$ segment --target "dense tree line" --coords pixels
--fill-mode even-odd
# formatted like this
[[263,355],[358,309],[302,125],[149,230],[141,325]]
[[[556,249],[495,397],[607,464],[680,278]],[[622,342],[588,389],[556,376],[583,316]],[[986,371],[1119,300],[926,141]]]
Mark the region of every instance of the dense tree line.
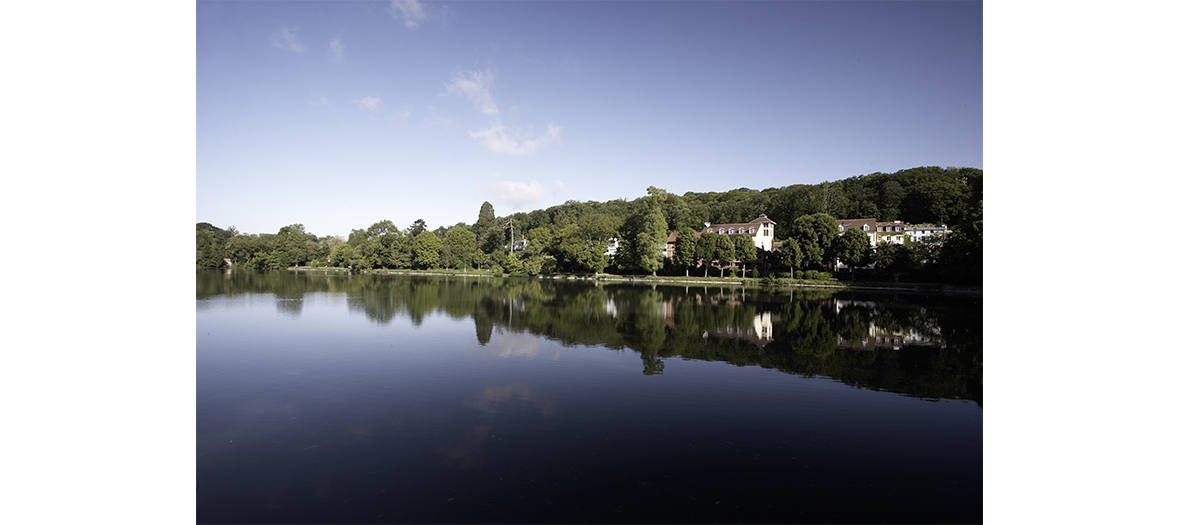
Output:
[[[533,275],[549,273],[696,273],[705,276],[728,269],[732,275],[754,265],[754,276],[773,274],[794,277],[797,269],[832,271],[837,258],[855,267],[876,264],[875,272],[861,272],[871,279],[947,281],[971,284],[982,283],[982,170],[971,168],[920,167],[888,174],[877,173],[831,182],[754,190],[741,188],[722,193],[686,193],[682,197],[651,186],[646,196],[632,201],[584,202],[571,201],[545,209],[497,217],[491,203],[484,202],[473,225],[462,223],[430,231],[421,218],[403,230],[387,220],[351,232],[347,238],[314,236],[297,223],[280,229],[278,234],[249,235],[203,223],[197,224],[197,265],[201,268],[219,267],[225,258],[240,266],[259,269],[314,265],[369,269],[474,269]],[[898,246],[869,247],[863,232],[840,235],[836,218],[874,218],[880,221],[902,220],[910,224],[947,224],[955,233],[947,238]],[[763,212],[776,223],[775,236],[782,246],[772,253],[755,251],[750,237],[706,234],[696,237],[706,224],[749,222]],[[664,246],[670,232],[678,232],[674,260],[665,259]],[[615,258],[605,255],[613,238],[619,240]],[[524,249],[512,249],[512,242],[527,239]]]

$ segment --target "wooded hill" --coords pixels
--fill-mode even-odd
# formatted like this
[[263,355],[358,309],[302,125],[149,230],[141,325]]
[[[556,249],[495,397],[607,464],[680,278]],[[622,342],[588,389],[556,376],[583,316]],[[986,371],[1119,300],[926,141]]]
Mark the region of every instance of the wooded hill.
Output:
[[[910,278],[982,283],[982,170],[971,168],[921,167],[890,173],[876,173],[830,182],[753,190],[744,187],[724,192],[672,194],[650,187],[647,196],[632,200],[569,202],[542,210],[497,216],[490,203],[484,203],[474,224],[459,223],[429,231],[421,219],[402,231],[389,221],[378,222],[365,229],[354,229],[347,238],[314,236],[297,224],[283,227],[278,234],[245,235],[204,223],[197,224],[197,267],[219,267],[225,257],[246,268],[284,268],[296,265],[349,266],[356,268],[489,268],[510,273],[595,272],[607,271],[652,273],[672,270],[673,264],[662,257],[663,244],[671,231],[700,231],[706,223],[745,223],[764,213],[776,223],[775,236],[778,240],[797,239],[804,256],[785,265],[776,254],[759,254],[764,274],[802,266],[828,269],[841,248],[830,233],[839,218],[874,218],[880,221],[902,220],[909,224],[946,224],[957,233],[938,246],[890,248],[883,253],[868,254],[865,263],[877,261],[880,272]],[[620,238],[619,255],[613,261],[603,255],[609,239]],[[530,243],[522,252],[508,253],[509,240],[529,239]],[[706,253],[695,247],[696,259],[708,261],[725,251]],[[682,264],[684,274],[692,268]],[[826,232],[807,231],[822,227]]]

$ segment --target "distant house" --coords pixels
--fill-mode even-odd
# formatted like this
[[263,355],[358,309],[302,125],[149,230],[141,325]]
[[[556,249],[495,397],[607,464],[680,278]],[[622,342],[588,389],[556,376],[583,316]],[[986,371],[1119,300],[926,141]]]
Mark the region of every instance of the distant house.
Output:
[[[705,228],[695,234],[698,238],[704,233],[716,233],[722,235],[746,235],[752,237],[756,248],[767,251],[773,251],[774,227],[777,223],[771,220],[763,213],[759,217],[747,223],[715,224],[705,223]],[[674,243],[678,236],[678,232],[672,232],[668,238],[665,253],[666,258],[673,258],[675,249]]]
[[900,245],[904,244],[906,233],[905,223],[902,221],[893,221],[892,223],[886,222],[877,223],[877,229],[878,243],[890,243]]
[[871,247],[877,245],[877,223],[876,219],[870,218],[863,218],[861,219],[843,219],[837,220],[838,229],[841,235],[853,229],[860,229],[868,235]]
[[[666,258],[670,259],[674,258],[675,248],[674,242],[675,243],[679,236],[679,231],[673,231],[669,236],[667,242],[665,246],[665,254]],[[699,238],[701,234],[698,232],[694,234]]]
[[952,232],[944,225],[939,226],[911,226],[905,228],[905,233],[910,237],[911,241],[919,242],[925,240],[935,238],[935,236],[945,236]]
[[868,235],[871,247],[882,243],[903,244],[907,230],[903,221],[880,222],[872,218],[863,218],[861,219],[847,219],[837,220],[838,228],[841,234],[852,229],[860,229]]
[[771,252],[774,235],[774,228],[777,223],[771,220],[763,213],[759,217],[747,223],[721,224],[712,225],[706,221],[705,228],[699,233],[717,233],[723,235],[747,235],[752,237],[756,248]]
[[605,254],[612,259],[616,256],[618,250],[619,244],[619,238],[610,238],[607,242],[607,249]]
[[511,247],[511,251],[515,252],[516,251],[520,251],[524,250],[527,245],[529,241],[526,239],[521,239],[513,243]]

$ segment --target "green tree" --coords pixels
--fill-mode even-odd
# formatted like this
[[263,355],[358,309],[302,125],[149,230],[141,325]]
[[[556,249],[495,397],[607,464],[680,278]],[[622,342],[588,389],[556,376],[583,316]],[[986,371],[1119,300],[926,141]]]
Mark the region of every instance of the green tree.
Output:
[[473,232],[476,234],[478,243],[481,250],[489,254],[501,250],[505,242],[505,238],[502,224],[497,220],[493,206],[488,202],[484,202],[479,213],[479,218],[472,227]]
[[825,264],[834,254],[832,248],[835,240],[839,235],[839,229],[836,219],[826,213],[816,213],[796,218],[792,224],[790,236],[797,240],[803,253],[803,258],[810,263]]
[[719,235],[714,245],[713,259],[717,261],[719,270],[721,270],[724,277],[723,269],[732,266],[732,262],[735,258],[735,248],[732,236],[728,235]]
[[338,249],[337,249],[332,258],[333,264],[338,267],[346,268],[352,265],[353,252],[353,248],[347,244],[345,244]]
[[900,209],[906,196],[906,192],[899,182],[895,180],[887,180],[881,184],[878,198],[880,213],[879,217],[884,221],[891,221],[900,219]]
[[554,236],[551,230],[547,227],[538,227],[529,231],[527,236],[528,242],[524,251],[527,256],[537,256],[548,253],[554,242]]
[[849,200],[845,194],[842,180],[833,182],[825,182],[821,183],[815,188],[814,197],[818,202],[819,208],[823,213],[834,216],[845,216],[846,208],[849,204]]
[[556,261],[554,257],[549,255],[535,255],[524,258],[521,262],[524,272],[531,276],[552,274],[556,267]]
[[472,263],[480,270],[489,269],[494,263],[490,255],[478,249],[474,251]]
[[803,253],[799,243],[795,238],[787,238],[783,243],[779,251],[780,255],[780,259],[782,263],[790,268],[790,275],[793,280],[793,270],[800,265],[803,259]]
[[747,262],[757,258],[757,249],[751,236],[744,235],[733,236],[734,251],[736,260],[742,261],[742,277],[745,278],[745,267]]
[[425,222],[421,219],[417,219],[412,225],[408,233],[411,236],[416,238],[420,234],[428,230],[428,228]]
[[367,238],[372,239],[379,238],[386,235],[399,235],[401,233],[393,222],[388,220],[382,220],[371,225],[366,231]]
[[717,246],[720,236],[712,232],[705,232],[697,241],[695,255],[697,259],[703,261],[704,272],[704,276],[708,277],[708,269],[716,258]]
[[620,247],[622,267],[627,269],[648,272],[655,276],[657,270],[663,267],[666,256],[666,247],[668,235],[667,224],[661,208],[668,196],[665,190],[649,186],[647,197],[642,198],[639,204],[639,211],[630,216],[624,223],[621,232]]
[[272,263],[279,268],[286,268],[305,264],[309,259],[309,243],[314,237],[306,232],[302,224],[294,224],[280,228],[275,238],[275,247],[273,253],[274,260]]
[[[503,266],[504,272],[514,276],[524,272],[524,267],[520,260],[515,253],[509,253],[503,256]],[[498,251],[495,253],[504,253],[499,251]]]
[[414,237],[413,246],[413,263],[415,268],[422,269],[431,269],[438,268],[440,264],[440,252],[442,248],[442,243],[434,233],[424,230]]
[[684,231],[677,234],[677,238],[674,244],[675,248],[673,252],[674,261],[685,268],[685,272],[686,278],[689,274],[689,269],[696,266],[698,259],[696,255],[697,247],[697,238],[694,231]]
[[225,251],[222,246],[218,241],[216,234],[212,231],[207,229],[202,229],[199,224],[196,233],[196,264],[198,268],[217,268],[223,265],[223,260],[225,257]]
[[852,228],[836,239],[835,246],[836,256],[845,263],[853,273],[853,279],[855,279],[854,268],[868,260],[871,254],[871,248],[868,234],[858,228]]
[[478,250],[476,236],[468,226],[455,226],[447,231],[443,240],[444,250],[447,256],[445,263],[449,267],[459,269],[466,269],[474,264],[475,254]]
[[388,249],[387,256],[384,263],[387,268],[405,269],[411,267],[413,263],[413,251],[415,238],[404,234],[394,237]]
[[596,276],[603,271],[610,262],[610,258],[606,255],[607,245],[607,241],[588,241],[583,250],[575,255],[575,264],[581,269],[588,272],[593,272]]
[[953,282],[971,285],[983,285],[983,233],[982,202],[978,202],[968,219],[943,242],[937,263],[938,273]]
[[876,270],[893,274],[893,280],[897,281],[899,276],[903,274],[910,274],[921,268],[921,259],[913,247],[916,243],[908,243],[904,245],[889,243],[883,243],[877,247],[874,257],[877,263]]

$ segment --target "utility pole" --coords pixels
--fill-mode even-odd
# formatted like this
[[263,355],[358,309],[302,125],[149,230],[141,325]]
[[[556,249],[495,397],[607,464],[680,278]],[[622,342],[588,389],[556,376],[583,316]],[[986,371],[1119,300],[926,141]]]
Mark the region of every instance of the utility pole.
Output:
[[510,238],[509,253],[511,254],[514,250],[514,226],[513,222],[510,218],[504,225],[510,228]]

